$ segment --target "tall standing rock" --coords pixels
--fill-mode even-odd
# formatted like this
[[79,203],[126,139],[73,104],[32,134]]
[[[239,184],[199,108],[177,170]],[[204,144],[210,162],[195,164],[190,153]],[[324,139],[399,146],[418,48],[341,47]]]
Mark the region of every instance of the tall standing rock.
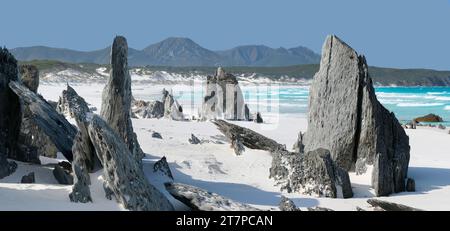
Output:
[[217,119],[240,120],[249,120],[250,114],[248,108],[244,102],[243,95],[237,79],[234,75],[225,72],[220,66],[216,72],[215,76],[208,76],[206,84],[206,95],[203,100],[202,109],[202,117],[205,119]]
[[11,174],[16,169],[17,165],[15,162],[8,162],[7,157],[12,155],[16,155],[18,151],[17,142],[20,133],[21,115],[21,111],[19,99],[11,90],[9,86],[10,81],[14,81],[18,80],[18,74],[17,61],[9,51],[4,48],[0,48],[0,179]]
[[377,195],[387,195],[393,192],[404,191],[409,159],[409,139],[395,116],[382,106],[377,100],[369,73],[365,57],[359,55],[349,46],[335,36],[329,36],[324,43],[320,68],[316,74],[310,88],[308,128],[304,139],[306,152],[320,148],[325,148],[330,150],[333,159],[338,166],[348,171],[354,169],[358,173],[364,173],[369,165],[374,165],[372,176],[372,183]]
[[111,51],[111,73],[105,88],[103,91],[102,100],[101,115],[110,126],[117,132],[127,145],[130,151],[136,160],[140,162],[144,155],[137,140],[136,134],[134,133],[131,120],[131,103],[132,99],[131,84],[131,80],[128,69],[128,60],[127,62],[128,49],[127,42],[125,38],[121,36],[117,36],[114,40]]

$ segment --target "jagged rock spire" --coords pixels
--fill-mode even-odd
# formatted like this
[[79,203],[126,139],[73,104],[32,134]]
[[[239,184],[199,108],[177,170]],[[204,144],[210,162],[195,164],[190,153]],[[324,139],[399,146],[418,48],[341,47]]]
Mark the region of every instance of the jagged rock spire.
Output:
[[102,97],[102,102],[101,115],[105,120],[119,135],[127,145],[130,151],[136,159],[139,163],[144,156],[144,155],[137,140],[136,135],[133,130],[130,113],[131,109],[132,94],[131,89],[131,79],[129,74],[127,58],[128,54],[128,47],[126,39],[121,36],[117,36],[114,40],[111,50],[111,73],[105,88],[104,89]]
[[329,149],[336,164],[347,170],[356,170],[357,174],[367,171],[369,165],[373,165],[372,183],[377,195],[387,195],[393,192],[404,191],[409,159],[409,139],[394,114],[385,109],[377,99],[368,70],[368,66],[364,56],[360,56],[348,45],[336,36],[332,35],[327,37],[323,47],[320,68],[316,74],[310,88],[308,128],[305,137],[305,152],[321,148]]

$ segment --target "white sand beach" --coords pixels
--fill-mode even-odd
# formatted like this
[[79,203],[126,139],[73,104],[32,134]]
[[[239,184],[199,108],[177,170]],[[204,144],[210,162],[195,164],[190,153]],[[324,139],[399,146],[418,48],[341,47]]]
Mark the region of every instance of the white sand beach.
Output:
[[[353,198],[345,199],[320,198],[298,194],[289,194],[282,192],[272,179],[269,179],[269,170],[272,158],[268,152],[246,148],[242,156],[236,156],[225,138],[211,122],[185,121],[176,121],[165,119],[132,119],[133,126],[143,150],[146,154],[144,161],[144,170],[150,182],[156,186],[168,196],[178,209],[187,209],[170,196],[164,189],[162,177],[153,173],[153,163],[165,155],[173,174],[175,182],[190,184],[224,196],[239,202],[246,203],[261,209],[270,210],[277,210],[281,194],[289,197],[301,208],[320,206],[338,210],[356,210],[356,206],[371,210],[365,200],[375,196],[370,186],[370,175],[362,175],[350,174],[354,194]],[[397,193],[380,199],[399,203],[426,210],[450,210],[450,146],[448,130],[418,126],[416,130],[406,129],[410,140],[411,154],[408,175],[416,180],[416,192]],[[70,202],[68,195],[72,186],[62,186],[57,184],[48,167],[19,163],[18,170],[12,175],[0,180],[0,210],[124,210],[116,202],[105,199],[102,184],[101,171],[90,176],[94,184],[91,188],[93,203],[82,204]],[[306,115],[280,115],[269,118],[263,125],[250,122],[232,122],[241,126],[249,128],[277,141],[291,149],[300,131],[306,131],[307,125]],[[90,104],[100,110],[103,85],[87,85],[79,84],[72,87]],[[66,84],[42,84],[38,90],[46,99],[57,101]],[[36,184],[19,184],[20,178],[31,171],[36,172]],[[141,87],[147,94],[160,92],[162,86],[152,87]],[[188,139],[193,134],[203,140],[202,144],[189,144]],[[164,139],[151,138],[152,131],[159,132]]]

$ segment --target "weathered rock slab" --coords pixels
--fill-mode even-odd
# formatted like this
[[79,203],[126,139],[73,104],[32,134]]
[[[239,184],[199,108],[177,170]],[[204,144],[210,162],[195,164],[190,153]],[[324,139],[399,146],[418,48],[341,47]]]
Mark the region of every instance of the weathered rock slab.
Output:
[[219,195],[215,193],[210,192],[200,188],[184,184],[176,183],[166,183],[165,186],[168,191],[172,196],[186,205],[193,210],[198,211],[258,211],[260,210],[250,206],[242,203],[237,202]]
[[394,114],[385,109],[377,99],[368,70],[368,66],[364,56],[360,56],[349,46],[335,36],[329,36],[324,43],[319,71],[315,75],[310,89],[309,104],[308,129],[304,138],[305,152],[321,148],[329,149],[332,157],[338,166],[348,171],[355,171],[359,174],[366,172],[369,165],[374,165],[372,176],[372,184],[377,196],[385,195],[405,190],[405,183],[409,161],[409,139]]
[[119,203],[123,204],[125,208],[135,211],[150,211],[173,210],[174,208],[165,196],[152,185],[148,181],[140,165],[131,153],[122,139],[113,129],[109,127],[107,123],[97,115],[93,115],[88,128],[90,138],[95,148],[97,154],[103,166],[105,181],[104,189],[108,197],[114,196]]
[[274,179],[281,187],[281,190],[285,190],[288,192],[297,192],[320,197],[328,197],[335,198],[339,197],[344,198],[349,198],[353,196],[350,180],[347,172],[339,167],[334,163],[328,150],[324,149],[316,149],[305,154],[291,153],[285,150],[279,150],[272,153],[273,159],[270,171],[270,177]]
[[16,163],[7,160],[8,157],[17,155],[19,151],[17,146],[17,142],[20,133],[21,117],[21,111],[19,98],[11,90],[8,85],[12,81],[18,81],[18,72],[17,61],[11,53],[5,48],[0,48],[0,179],[9,175],[14,172],[17,167]]

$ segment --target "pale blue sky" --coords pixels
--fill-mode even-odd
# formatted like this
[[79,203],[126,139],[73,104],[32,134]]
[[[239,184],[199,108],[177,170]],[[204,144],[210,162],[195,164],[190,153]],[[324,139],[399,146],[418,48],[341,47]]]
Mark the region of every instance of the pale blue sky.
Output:
[[113,36],[118,34],[126,36],[130,47],[139,49],[170,36],[189,37],[205,48],[217,50],[248,44],[263,44],[273,47],[290,47],[304,45],[319,53],[326,34],[336,34],[361,53],[365,54],[370,65],[405,68],[412,67],[443,69],[450,69],[450,0],[379,0],[375,1],[349,0],[312,0],[308,1],[290,0],[222,0],[129,0],[125,1],[111,0],[17,0],[0,3],[0,45],[11,48],[23,46],[42,45],[83,50],[92,50],[106,47],[112,42]]

